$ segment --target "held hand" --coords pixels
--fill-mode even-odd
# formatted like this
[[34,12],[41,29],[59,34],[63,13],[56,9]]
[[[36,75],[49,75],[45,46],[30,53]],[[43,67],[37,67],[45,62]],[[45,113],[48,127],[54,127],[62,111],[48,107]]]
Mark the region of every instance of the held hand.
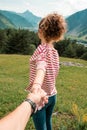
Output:
[[27,98],[32,100],[32,101],[36,103],[37,107],[39,105],[43,105],[43,106],[48,102],[48,98],[46,93],[43,89],[39,88],[37,88],[33,90],[32,93],[28,94]]

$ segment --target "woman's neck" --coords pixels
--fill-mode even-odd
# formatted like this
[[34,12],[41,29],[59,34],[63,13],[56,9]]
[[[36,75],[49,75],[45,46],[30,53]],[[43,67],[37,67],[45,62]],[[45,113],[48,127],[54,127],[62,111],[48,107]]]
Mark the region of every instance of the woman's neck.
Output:
[[53,43],[52,41],[48,42],[46,40],[42,39],[41,42],[41,44],[47,44],[49,47],[54,48]]

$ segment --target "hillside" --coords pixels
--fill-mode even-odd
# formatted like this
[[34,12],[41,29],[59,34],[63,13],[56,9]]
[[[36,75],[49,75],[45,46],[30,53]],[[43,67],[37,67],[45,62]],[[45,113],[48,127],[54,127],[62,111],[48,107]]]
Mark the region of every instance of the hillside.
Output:
[[12,21],[12,23],[17,27],[15,28],[20,28],[18,27],[22,28],[26,28],[33,27],[31,23],[29,23],[26,19],[14,12],[8,11],[2,11],[1,9],[0,13],[2,14],[6,17],[11,21]]
[[30,23],[25,19],[21,16],[14,12],[8,11],[0,11],[2,14],[10,20],[11,20],[14,25],[18,28],[27,28],[32,27],[32,24]]
[[38,24],[41,18],[37,16],[35,16],[32,12],[28,11],[28,10],[22,13],[18,13],[10,11],[0,10],[0,28],[6,28],[10,27],[8,28],[12,27],[17,28],[21,28],[33,30],[37,30]]
[[80,11],[70,16],[66,19],[68,26],[68,30],[67,34],[70,35],[81,38],[82,37],[85,39],[87,39],[87,9]]
[[33,13],[28,10],[23,13],[20,13],[20,15],[26,19],[29,23],[32,23],[33,27],[37,29],[39,21],[41,20],[41,17],[38,17],[33,14]]
[[2,14],[0,12],[0,28],[4,29],[5,28],[15,28],[15,25],[7,18]]

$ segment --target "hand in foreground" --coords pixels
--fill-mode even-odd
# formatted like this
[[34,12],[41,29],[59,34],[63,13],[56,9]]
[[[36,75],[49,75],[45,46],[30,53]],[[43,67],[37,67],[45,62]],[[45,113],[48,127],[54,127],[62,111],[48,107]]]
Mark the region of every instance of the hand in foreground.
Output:
[[48,104],[48,98],[46,93],[43,89],[39,88],[38,88],[33,91],[31,92],[33,93],[29,93],[27,97],[27,98],[32,100],[32,101],[36,103],[37,106],[41,105],[44,106],[47,102]]

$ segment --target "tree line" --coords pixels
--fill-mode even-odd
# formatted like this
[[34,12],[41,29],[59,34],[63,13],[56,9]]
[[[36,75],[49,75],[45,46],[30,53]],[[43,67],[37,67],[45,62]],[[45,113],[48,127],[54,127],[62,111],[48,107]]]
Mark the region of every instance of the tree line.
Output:
[[[0,54],[16,54],[31,55],[39,44],[40,42],[40,41],[36,32],[31,31],[22,29],[7,29],[1,30],[0,28]],[[79,58],[87,60],[87,47],[83,46],[85,45],[77,44],[75,40],[73,40],[65,38],[65,39],[59,42],[55,43],[55,48],[57,49],[60,56],[74,58]]]
[[0,30],[0,53],[2,54],[6,53],[4,54],[27,54],[31,55],[35,49],[39,41],[38,37],[36,33],[32,31],[20,29],[16,30],[18,29],[3,29],[5,30]]

